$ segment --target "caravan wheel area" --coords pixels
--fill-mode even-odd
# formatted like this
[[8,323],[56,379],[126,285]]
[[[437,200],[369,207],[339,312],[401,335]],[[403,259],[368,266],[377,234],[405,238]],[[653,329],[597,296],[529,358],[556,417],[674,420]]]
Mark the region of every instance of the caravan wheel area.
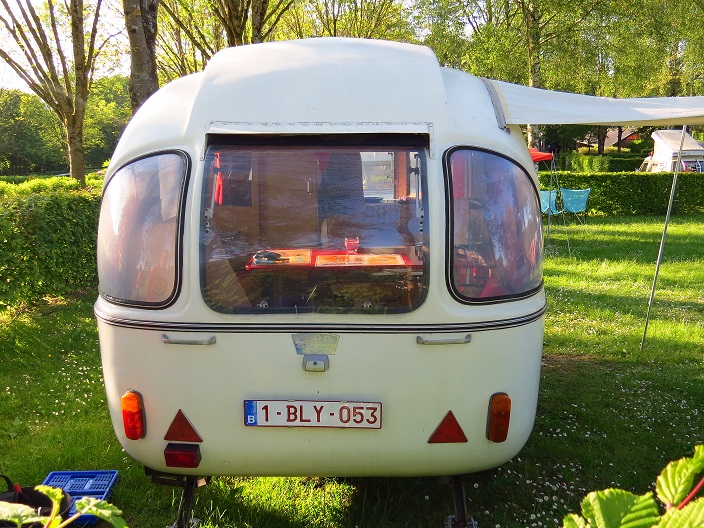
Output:
[[95,305],[108,401],[115,431],[126,452],[154,472],[183,475],[301,475],[380,476],[459,475],[487,470],[505,463],[519,452],[531,432],[536,410],[546,304],[542,280],[542,233],[536,174],[520,130],[496,114],[490,85],[465,73],[441,68],[430,49],[403,44],[349,39],[317,39],[246,46],[217,53],[203,72],[167,84],[143,105],[124,132],[107,173],[100,218],[98,260],[100,296]]

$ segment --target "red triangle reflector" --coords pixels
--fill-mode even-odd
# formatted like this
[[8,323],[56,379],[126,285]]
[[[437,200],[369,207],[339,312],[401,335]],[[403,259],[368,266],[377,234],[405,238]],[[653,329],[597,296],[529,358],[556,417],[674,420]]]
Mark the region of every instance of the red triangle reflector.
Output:
[[168,430],[163,440],[182,442],[203,442],[202,437],[197,432],[181,409],[179,409]]
[[458,443],[467,442],[468,440],[454,415],[451,410],[448,412],[428,440],[428,443]]

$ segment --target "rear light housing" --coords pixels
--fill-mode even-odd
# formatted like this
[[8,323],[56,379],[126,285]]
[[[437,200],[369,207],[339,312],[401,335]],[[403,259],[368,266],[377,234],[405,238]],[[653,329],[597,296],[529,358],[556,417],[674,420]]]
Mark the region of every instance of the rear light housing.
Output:
[[165,463],[167,467],[190,468],[198,468],[201,459],[200,446],[195,444],[168,443],[164,451]]
[[127,438],[131,440],[137,440],[145,437],[146,433],[146,424],[143,401],[142,395],[138,391],[128,390],[121,398],[121,405],[124,431]]
[[495,393],[490,397],[487,425],[487,430],[486,434],[488,439],[493,442],[499,443],[504,442],[507,438],[509,429],[511,409],[511,398],[505,393]]

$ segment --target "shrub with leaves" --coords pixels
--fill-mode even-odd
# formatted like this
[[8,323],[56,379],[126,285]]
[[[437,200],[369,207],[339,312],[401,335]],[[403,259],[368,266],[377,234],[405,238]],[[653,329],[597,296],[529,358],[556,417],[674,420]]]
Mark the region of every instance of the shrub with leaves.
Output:
[[691,528],[704,527],[704,497],[693,500],[704,485],[704,477],[693,487],[695,480],[704,470],[704,445],[695,446],[694,456],[674,461],[667,465],[656,481],[656,495],[665,510],[662,514],[661,509],[652,492],[640,496],[620,489],[610,489],[589,493],[581,503],[582,515],[570,514],[565,517],[562,528]]
[[116,528],[128,528],[126,522],[121,518],[122,512],[114,506],[103,500],[96,499],[92,497],[83,497],[75,502],[75,514],[63,520],[59,513],[63,493],[61,489],[42,485],[36,486],[36,490],[48,496],[53,504],[52,510],[49,516],[38,516],[36,510],[29,506],[15,503],[0,502],[0,520],[13,523],[19,528],[23,526],[40,524],[45,528],[63,528],[76,521],[81,515],[92,515],[109,523]]
[[95,260],[97,229],[100,200],[100,191],[94,188],[67,190],[59,187],[55,190],[0,200],[0,241],[5,251],[0,252],[0,306],[32,301],[46,294],[59,295],[97,284],[97,272]]

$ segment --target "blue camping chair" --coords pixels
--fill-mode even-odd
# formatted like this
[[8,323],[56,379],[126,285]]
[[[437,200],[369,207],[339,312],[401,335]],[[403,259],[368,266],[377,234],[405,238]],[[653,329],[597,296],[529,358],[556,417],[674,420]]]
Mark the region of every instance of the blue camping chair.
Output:
[[[548,215],[548,224],[546,240],[547,242],[550,238],[551,228],[551,220],[553,215],[562,215],[563,225],[566,225],[564,209],[558,209],[556,204],[557,198],[557,189],[552,189],[550,190],[540,190],[540,197],[541,213]],[[568,251],[571,257],[571,248],[569,238],[567,238]]]
[[540,190],[540,201],[541,209],[542,213],[550,216],[560,214],[564,213],[562,210],[558,210],[556,204],[557,194],[557,190]]
[[[583,224],[586,217],[586,210],[587,202],[591,188],[583,189],[572,189],[560,188],[561,196],[562,197],[563,211],[565,212],[574,214],[580,224]],[[579,217],[581,213],[582,218]]]

